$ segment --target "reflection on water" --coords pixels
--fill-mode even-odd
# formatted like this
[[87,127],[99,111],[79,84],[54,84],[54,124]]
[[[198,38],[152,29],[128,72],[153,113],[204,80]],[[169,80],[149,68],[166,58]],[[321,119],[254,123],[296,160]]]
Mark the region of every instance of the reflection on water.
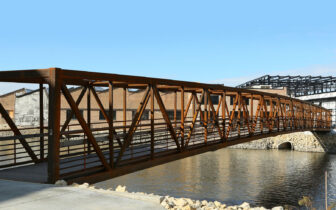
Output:
[[255,206],[264,206],[269,208],[274,206],[287,204],[297,206],[297,202],[303,195],[310,196],[314,199],[315,205],[323,206],[324,198],[324,171],[327,170],[329,174],[328,179],[328,196],[330,201],[332,200],[336,201],[336,155],[332,155],[321,153],[310,153],[290,151],[221,149],[217,151],[194,156],[130,174],[95,184],[96,186],[104,188],[116,187],[119,184],[127,186],[128,191],[139,192],[144,192],[177,197],[187,197],[200,200],[217,200],[227,204],[241,204],[244,200]]

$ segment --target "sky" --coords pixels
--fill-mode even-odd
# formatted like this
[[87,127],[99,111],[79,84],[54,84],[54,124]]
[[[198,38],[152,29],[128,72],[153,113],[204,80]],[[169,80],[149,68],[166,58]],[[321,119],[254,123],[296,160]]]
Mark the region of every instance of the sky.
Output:
[[[68,1],[60,0],[56,1],[12,0],[10,1],[0,1],[0,71],[56,67],[69,69],[144,76],[210,83],[217,83],[233,86],[266,74],[275,75],[336,75],[336,0],[325,1],[293,0],[272,1],[268,0],[208,1],[189,0],[123,1]],[[22,84],[7,84],[0,83],[0,94],[22,87]]]

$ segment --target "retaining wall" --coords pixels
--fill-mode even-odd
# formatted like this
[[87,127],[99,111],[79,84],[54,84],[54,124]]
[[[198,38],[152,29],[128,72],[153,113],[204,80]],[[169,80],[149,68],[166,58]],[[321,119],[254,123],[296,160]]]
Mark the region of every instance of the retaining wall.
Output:
[[300,151],[315,152],[321,152],[336,153],[336,131],[332,130],[331,132],[312,132],[308,131],[302,132],[297,132],[288,134],[278,135],[279,136],[265,138],[241,144],[230,146],[230,148],[249,149],[279,149],[279,145],[288,142],[292,145],[292,150]]

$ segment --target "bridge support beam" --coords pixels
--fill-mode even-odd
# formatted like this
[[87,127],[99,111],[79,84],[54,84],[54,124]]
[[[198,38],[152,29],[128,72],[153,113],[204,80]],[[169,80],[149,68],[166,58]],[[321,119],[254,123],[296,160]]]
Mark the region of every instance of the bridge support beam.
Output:
[[48,183],[54,183],[58,180],[60,176],[60,172],[59,168],[60,164],[59,156],[60,152],[60,102],[61,82],[60,73],[59,69],[55,68],[56,69],[50,69],[49,92],[49,108],[48,113],[49,111],[48,124]]

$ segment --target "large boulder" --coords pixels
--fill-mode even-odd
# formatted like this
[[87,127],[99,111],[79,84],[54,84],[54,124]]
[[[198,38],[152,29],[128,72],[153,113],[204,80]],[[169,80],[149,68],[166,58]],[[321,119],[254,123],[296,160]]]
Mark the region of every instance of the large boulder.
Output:
[[217,201],[214,201],[215,206],[219,208],[221,205],[221,203]]
[[187,205],[189,203],[183,198],[178,198],[180,199],[175,199],[174,203],[176,206],[183,207]]
[[238,207],[244,209],[249,209],[250,207],[249,203],[245,202]]
[[77,186],[80,188],[88,188],[89,186],[89,184],[88,183],[84,183],[80,185]]
[[197,209],[189,205],[185,205],[187,206],[182,207],[182,210],[195,210]]
[[55,185],[60,186],[67,186],[67,182],[64,180],[57,180],[55,183]]
[[126,186],[124,186],[118,185],[115,191],[118,192],[126,192]]

